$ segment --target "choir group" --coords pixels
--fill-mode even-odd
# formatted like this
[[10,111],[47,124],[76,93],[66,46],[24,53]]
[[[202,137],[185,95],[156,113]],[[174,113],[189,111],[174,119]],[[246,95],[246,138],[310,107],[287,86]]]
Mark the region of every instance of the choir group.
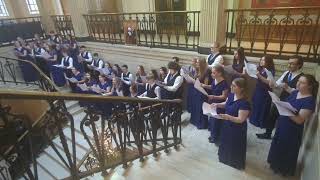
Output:
[[[210,130],[209,143],[215,143],[219,148],[218,155],[221,162],[238,169],[245,169],[247,138],[247,120],[255,126],[267,130],[262,134],[257,134],[257,138],[264,139],[271,139],[272,131],[276,128],[271,144],[267,161],[274,172],[285,176],[294,175],[297,163],[298,154],[302,139],[304,123],[312,114],[315,109],[315,100],[319,85],[314,76],[302,73],[303,59],[299,56],[292,56],[288,62],[288,70],[276,81],[274,80],[275,70],[273,58],[268,55],[262,57],[257,67],[247,61],[242,47],[235,50],[233,64],[226,67],[223,57],[219,52],[220,44],[216,42],[212,44],[210,55],[206,58],[193,58],[188,66],[179,66],[179,57],[173,57],[166,67],[161,67],[158,71],[154,69],[149,72],[145,72],[144,67],[139,64],[135,76],[129,72],[127,65],[110,64],[101,59],[98,54],[87,51],[85,46],[79,46],[71,35],[64,39],[50,31],[50,38],[45,41],[35,34],[35,41],[27,43],[22,38],[17,38],[15,45],[15,54],[21,59],[34,62],[40,69],[50,77],[57,86],[69,85],[72,91],[76,93],[93,94],[108,96],[144,97],[162,99],[182,99],[183,90],[187,90],[187,109],[191,114],[190,122],[199,129],[206,129]],[[26,63],[20,66],[26,82],[33,81],[39,78],[31,66]],[[100,110],[106,115],[110,115],[112,111],[112,104],[105,103],[91,104],[84,102],[80,102],[81,106],[93,106]],[[281,103],[296,109],[290,113],[286,115],[278,111]],[[256,78],[256,86],[252,96],[249,96],[248,85],[248,79]],[[281,94],[279,99],[280,105],[273,103],[272,93],[273,89],[281,89]],[[204,106],[207,102],[209,108],[213,115],[204,114]]]

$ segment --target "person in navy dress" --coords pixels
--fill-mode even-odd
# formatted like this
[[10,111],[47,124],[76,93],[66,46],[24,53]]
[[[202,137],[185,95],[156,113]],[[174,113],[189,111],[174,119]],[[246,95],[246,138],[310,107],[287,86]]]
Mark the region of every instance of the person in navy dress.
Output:
[[[92,93],[95,94],[99,95],[103,94],[108,93],[111,91],[111,87],[108,83],[105,75],[99,75],[98,79],[99,79],[98,85],[97,83],[96,86],[100,88],[100,90],[96,92]],[[99,102],[94,104],[94,108],[99,111],[101,111],[103,116],[109,117],[111,115],[112,111],[112,103],[108,102]]]
[[233,72],[232,70],[231,78],[229,82],[230,82],[234,79],[240,77],[244,77],[243,71],[245,66],[245,62],[248,62],[245,56],[244,48],[240,47],[238,49],[234,51],[234,57],[232,65]]
[[288,117],[289,116],[279,116],[277,120],[277,125],[275,134],[272,140],[271,146],[269,151],[268,160],[271,169],[276,173],[286,176],[293,176],[295,173],[299,151],[300,146],[302,142],[303,133],[304,125],[305,121],[310,118],[315,109],[316,103],[316,98],[318,90],[319,84],[312,75],[306,74],[300,77],[298,81],[296,86],[297,90],[293,90],[289,96],[286,101],[290,103],[297,111],[296,115]]
[[122,71],[119,65],[118,64],[114,64],[112,67],[112,73],[114,77],[119,77],[120,79],[122,72]]
[[45,49],[47,49],[49,55],[50,55],[47,59],[46,57],[47,64],[47,68],[48,68],[50,72],[50,76],[54,83],[59,87],[64,86],[66,82],[66,80],[64,74],[64,70],[61,68],[56,67],[53,65],[58,65],[58,53],[56,49],[56,45],[55,44],[49,45],[45,44]]
[[[303,58],[304,57],[295,55],[291,57],[290,56],[288,63],[288,71],[284,72],[278,80],[274,83],[274,82],[270,84],[272,88],[277,88],[282,91],[281,92],[280,97],[279,97],[281,101],[285,101],[289,95],[290,95],[288,91],[292,92],[291,91],[291,90],[296,88],[296,85],[299,79],[303,74],[301,70],[303,66],[304,62]],[[269,115],[267,119],[268,119],[266,126],[266,129],[265,133],[260,134],[256,134],[259,139],[269,139],[271,140],[273,130],[275,127],[276,121],[279,115],[277,108],[273,105],[272,104]]]
[[39,80],[39,73],[31,63],[27,63],[30,62],[35,63],[33,57],[31,56],[31,52],[30,52],[25,48],[21,46],[20,42],[16,41],[15,44],[14,52],[17,57],[22,60],[29,61],[27,62],[19,61],[18,63],[21,69],[22,74],[25,82],[34,82]]
[[260,63],[257,69],[258,70],[257,77],[258,77],[255,90],[252,99],[252,112],[250,116],[250,123],[257,127],[262,128],[266,128],[268,115],[270,111],[271,105],[271,98],[268,92],[268,91],[272,91],[272,90],[269,85],[274,79],[275,71],[274,64],[273,60],[271,56],[265,55],[267,56],[265,56],[261,58]]
[[137,68],[136,78],[135,83],[137,85],[138,91],[138,95],[140,95],[145,92],[146,88],[145,90],[146,78],[146,74],[143,66],[141,65],[140,64]]
[[[207,102],[208,100],[207,96],[198,91],[197,89],[193,88],[193,98],[192,100],[193,104],[191,112],[191,115],[190,122],[195,125],[198,129],[207,129],[208,127],[208,116],[203,114],[202,107],[203,102]],[[205,85],[209,85],[212,83],[211,70],[209,69],[205,59],[201,58],[202,59],[198,59],[197,64],[199,70],[198,77],[200,83]],[[207,90],[208,93],[210,93],[210,90]]]
[[84,78],[83,73],[82,73],[76,68],[74,67],[71,69],[72,73],[72,78],[76,79],[79,82],[73,83],[74,82],[69,82],[70,87],[72,92],[76,93],[80,92],[77,89],[77,84],[82,83],[84,82]]
[[[224,77],[224,71],[223,66],[219,65],[213,66],[213,67],[211,71],[212,73],[211,75],[213,79],[212,84],[210,85],[201,85],[205,88],[211,90],[211,95],[208,96],[209,102],[210,103],[220,103],[224,102],[227,98],[229,91],[229,86]],[[216,145],[219,141],[220,133],[223,120],[211,117],[210,116],[208,123],[208,128],[210,132],[210,137],[208,138],[210,143],[216,143]],[[217,112],[218,114],[225,113],[225,110],[222,108],[217,108]]]
[[232,81],[231,88],[231,92],[228,96],[226,102],[220,103],[213,103],[212,106],[219,108],[225,108],[225,114],[221,114],[219,115],[223,122],[221,130],[219,150],[218,151],[219,161],[225,164],[235,168],[241,170],[245,168],[246,155],[247,137],[247,123],[246,121],[249,116],[250,110],[250,105],[246,98],[246,80],[242,78],[237,78]]
[[[186,83],[187,85],[186,84],[187,92],[187,110],[190,114],[191,113],[193,104],[193,98],[194,88],[194,84],[192,82],[188,82]],[[194,79],[197,77],[197,71],[198,73],[197,64],[197,58],[193,58],[191,62],[191,64],[187,69],[189,73],[189,76]]]

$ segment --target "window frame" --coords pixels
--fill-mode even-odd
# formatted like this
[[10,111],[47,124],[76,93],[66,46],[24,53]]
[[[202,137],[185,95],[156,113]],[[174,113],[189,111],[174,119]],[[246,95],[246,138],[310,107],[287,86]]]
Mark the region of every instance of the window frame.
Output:
[[40,14],[38,5],[36,1],[37,0],[26,0],[27,7],[30,15],[38,15]]
[[9,13],[8,10],[6,6],[5,0],[0,0],[0,17],[9,17]]

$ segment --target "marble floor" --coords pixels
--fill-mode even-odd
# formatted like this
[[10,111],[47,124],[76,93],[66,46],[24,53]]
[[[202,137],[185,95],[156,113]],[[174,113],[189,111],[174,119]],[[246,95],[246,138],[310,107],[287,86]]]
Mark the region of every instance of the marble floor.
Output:
[[[256,138],[255,133],[263,131],[250,125],[248,129],[248,137],[246,170],[240,171],[220,163],[217,155],[218,147],[213,144],[208,143],[208,139],[209,132],[206,130],[199,130],[187,121],[185,121],[183,126],[182,135],[183,142],[178,150],[171,149],[169,154],[161,152],[158,158],[149,155],[143,163],[136,160],[131,163],[127,169],[125,169],[120,166],[114,169],[110,170],[108,175],[103,179],[107,180],[121,180],[125,179],[132,180],[159,180],[163,179],[178,180],[204,180],[208,179],[239,180],[279,180],[286,179],[295,180],[300,178],[298,177],[292,177],[286,178],[276,175],[270,170],[266,161],[271,140],[260,140]],[[102,179],[100,173],[87,178],[88,179]]]

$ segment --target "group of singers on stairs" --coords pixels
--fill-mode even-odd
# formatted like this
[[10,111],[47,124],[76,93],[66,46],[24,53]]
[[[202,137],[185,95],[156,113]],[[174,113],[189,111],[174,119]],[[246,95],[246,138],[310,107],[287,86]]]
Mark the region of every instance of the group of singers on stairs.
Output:
[[[15,43],[14,53],[20,59],[33,62],[58,86],[70,86],[72,92],[108,96],[144,97],[160,99],[182,99],[183,89],[186,93],[187,111],[191,113],[190,122],[199,129],[206,129],[210,130],[209,143],[215,143],[219,148],[218,153],[219,161],[223,163],[238,169],[245,169],[247,145],[247,119],[255,126],[266,130],[265,134],[256,134],[258,139],[272,139],[267,161],[274,172],[286,176],[291,176],[295,174],[299,149],[302,142],[302,138],[305,121],[309,119],[315,110],[317,93],[319,84],[313,75],[305,74],[301,71],[304,59],[300,56],[292,56],[288,62],[288,70],[282,74],[278,80],[274,80],[275,68],[272,56],[266,55],[262,57],[256,69],[255,80],[255,88],[251,96],[248,92],[248,86],[252,79],[248,74],[246,66],[250,62],[246,60],[244,49],[240,47],[234,51],[234,57],[232,65],[226,66],[223,57],[219,52],[220,44],[216,42],[212,44],[210,55],[206,58],[193,58],[190,65],[180,67],[179,58],[175,57],[168,63],[167,67],[162,67],[158,70],[153,69],[146,73],[144,67],[140,64],[134,77],[128,70],[128,66],[109,63],[100,58],[98,54],[89,52],[84,45],[79,47],[75,39],[70,35],[64,39],[51,31],[48,40],[43,40],[36,34],[33,42],[27,42],[18,37]],[[280,101],[288,102],[296,111],[291,115],[287,116],[279,114],[277,107],[272,103],[272,99],[269,93],[276,89],[281,91]],[[39,77],[38,73],[30,63],[19,62],[25,82],[37,81]],[[93,106],[99,109],[106,115],[110,115],[112,111],[112,104],[79,102],[83,106]],[[213,117],[203,114],[202,103],[209,103],[211,108],[215,110],[218,115]],[[200,92],[194,84],[196,79],[207,93]],[[194,81],[184,80],[186,75]],[[272,138],[272,132],[275,127],[275,133]]]

